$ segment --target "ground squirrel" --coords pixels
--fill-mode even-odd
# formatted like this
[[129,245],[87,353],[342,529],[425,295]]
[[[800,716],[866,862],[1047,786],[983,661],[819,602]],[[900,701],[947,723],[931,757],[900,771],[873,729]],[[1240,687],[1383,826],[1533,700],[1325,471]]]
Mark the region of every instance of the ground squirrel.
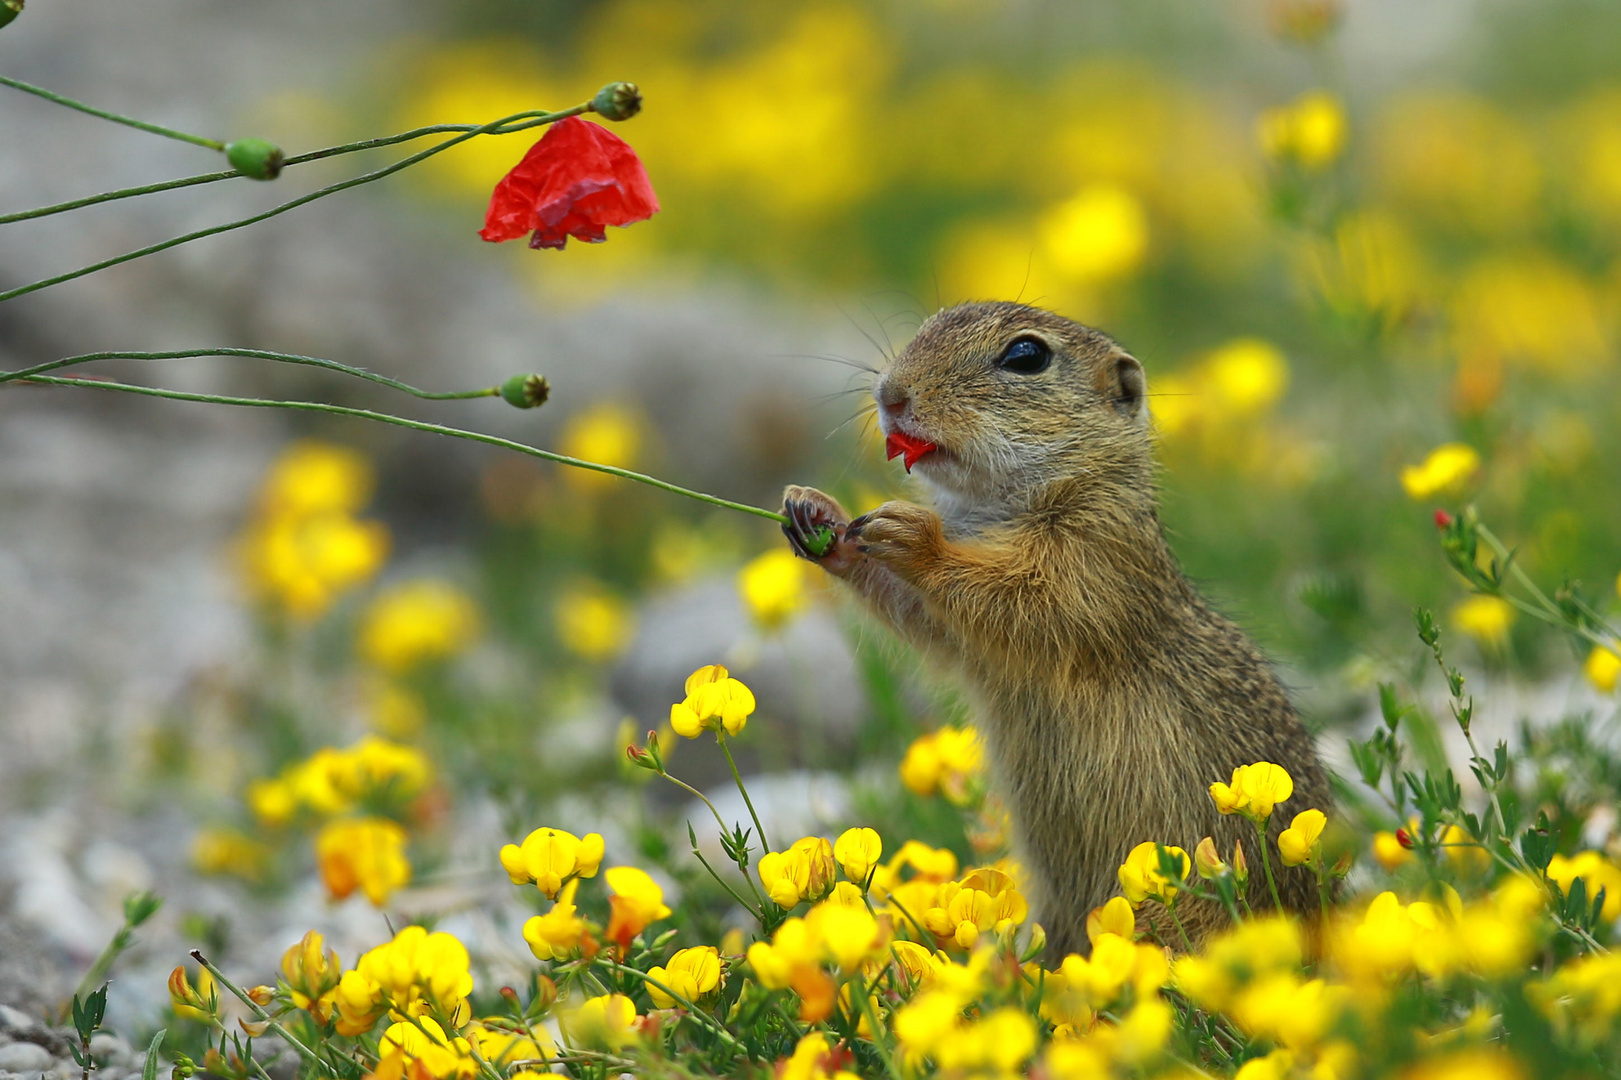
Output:
[[[1299,809],[1330,810],[1330,787],[1308,734],[1262,654],[1235,625],[1209,607],[1183,574],[1164,540],[1157,513],[1151,430],[1142,365],[1107,335],[1042,309],[1011,303],[971,303],[936,312],[879,377],[873,392],[892,456],[901,452],[934,492],[937,511],[895,500],[852,520],[836,501],[813,488],[787,488],[784,530],[796,551],[848,583],[903,638],[962,673],[988,746],[994,784],[1007,802],[1036,915],[1048,933],[1049,956],[1087,950],[1087,912],[1118,892],[1117,870],[1134,844],[1149,839],[1193,850],[1202,836],[1213,835],[1224,857],[1242,837],[1251,867],[1250,902],[1269,908],[1252,826],[1240,817],[1219,816],[1206,789],[1240,765],[1270,760],[1294,776],[1294,796],[1273,815],[1272,838]],[[1318,903],[1314,881],[1303,868],[1282,870],[1274,842],[1270,852],[1286,907],[1309,911]],[[1220,912],[1190,904],[1183,913],[1196,938],[1227,920]],[[836,540],[819,559],[811,535],[830,526]]]

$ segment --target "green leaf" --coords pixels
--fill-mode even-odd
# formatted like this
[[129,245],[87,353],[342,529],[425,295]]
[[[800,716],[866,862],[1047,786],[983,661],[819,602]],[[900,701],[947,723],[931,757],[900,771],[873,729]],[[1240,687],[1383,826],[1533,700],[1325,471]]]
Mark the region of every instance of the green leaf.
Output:
[[159,1062],[159,1052],[167,1033],[166,1029],[160,1029],[150,1042],[143,1067],[142,1080],[156,1080]]

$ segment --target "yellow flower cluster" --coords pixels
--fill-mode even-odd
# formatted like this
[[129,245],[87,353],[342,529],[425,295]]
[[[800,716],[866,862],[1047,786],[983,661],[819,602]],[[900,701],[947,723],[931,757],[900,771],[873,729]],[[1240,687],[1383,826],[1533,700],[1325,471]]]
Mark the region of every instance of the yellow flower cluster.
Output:
[[1415,972],[1438,978],[1457,972],[1470,972],[1487,977],[1500,977],[1523,968],[1550,930],[1545,921],[1546,893],[1541,885],[1525,877],[1512,876],[1484,899],[1465,905],[1451,886],[1443,886],[1440,903],[1417,901],[1403,905],[1392,891],[1378,894],[1360,917],[1342,916],[1332,928],[1330,939],[1335,962],[1354,983],[1381,985]]
[[335,900],[343,900],[358,889],[376,906],[381,907],[395,890],[411,881],[411,865],[405,853],[407,835],[403,828],[391,820],[375,817],[329,821],[317,835],[315,844],[318,870],[330,896]]
[[1257,125],[1257,138],[1264,153],[1270,160],[1291,163],[1309,171],[1320,170],[1339,158],[1347,141],[1348,123],[1342,104],[1333,96],[1323,91],[1310,91],[1288,105],[1263,111]]
[[363,954],[354,968],[343,973],[333,998],[338,1013],[337,1030],[342,1034],[356,1035],[369,1031],[380,1016],[390,1013],[398,1018],[435,1016],[445,1018],[454,1024],[462,1019],[473,987],[469,955],[464,945],[452,935],[441,932],[430,933],[418,925],[401,929],[394,939]]
[[362,615],[357,647],[361,657],[387,672],[400,675],[426,662],[445,659],[460,653],[477,635],[479,622],[477,609],[470,597],[448,582],[426,579],[398,583],[379,594]]
[[758,556],[740,570],[737,579],[738,589],[755,623],[768,633],[778,631],[803,608],[810,583],[808,576],[809,564],[789,551],[777,549]]
[[687,738],[696,738],[705,730],[723,730],[734,736],[740,733],[757,706],[754,694],[740,681],[730,677],[727,669],[719,665],[709,665],[692,673],[685,682],[685,699],[671,707],[670,724],[676,733]]
[[771,900],[785,909],[794,907],[803,900],[816,901],[822,899],[833,889],[835,882],[835,863],[833,846],[822,837],[805,837],[797,841],[784,851],[771,852],[761,856],[757,867],[761,882]]
[[1259,762],[1254,764],[1235,768],[1230,783],[1211,783],[1209,791],[1218,811],[1224,815],[1239,814],[1258,824],[1264,824],[1270,817],[1276,803],[1289,800],[1293,793],[1293,781],[1285,769],[1272,763]]
[[326,818],[351,812],[361,805],[384,801],[405,801],[420,793],[429,783],[433,771],[425,755],[419,750],[368,735],[347,749],[323,748],[309,758],[286,767],[276,778],[254,781],[247,790],[247,804],[262,825],[280,828],[302,812]]
[[1457,495],[1480,470],[1481,460],[1479,454],[1474,448],[1462,443],[1447,443],[1433,449],[1420,464],[1405,466],[1401,472],[1401,484],[1408,496],[1415,500],[1426,500],[1441,495]]
[[899,767],[900,777],[905,786],[918,795],[927,797],[939,793],[955,804],[964,806],[977,795],[983,767],[983,749],[978,733],[973,727],[960,728],[946,725],[911,742]]
[[1512,605],[1500,597],[1487,595],[1474,595],[1460,602],[1452,608],[1450,614],[1453,625],[1488,649],[1501,649],[1507,642],[1509,630],[1517,614]]
[[678,1004],[678,997],[682,1003],[696,1003],[724,985],[725,977],[718,949],[711,946],[697,946],[678,950],[665,965],[652,967],[647,971],[649,996],[658,1008],[672,1008]]
[[1603,920],[1614,920],[1621,912],[1621,868],[1598,852],[1589,850],[1580,852],[1572,856],[1554,855],[1546,871],[1548,878],[1557,883],[1567,895],[1578,877],[1583,880],[1586,897],[1590,904],[1603,889],[1606,897],[1600,913]]
[[239,540],[239,563],[248,590],[259,601],[294,618],[307,621],[323,615],[339,596],[370,579],[384,563],[391,545],[388,530],[380,523],[362,520],[355,516],[369,499],[374,480],[369,464],[355,451],[328,443],[305,441],[292,444],[273,465],[261,488],[256,513]]
[[880,921],[863,906],[852,906],[829,900],[812,907],[805,917],[790,917],[775,931],[770,942],[756,942],[749,947],[746,960],[760,984],[770,989],[792,988],[800,999],[800,1018],[809,1022],[825,1019],[832,1011],[838,986],[824,967],[830,965],[845,976],[858,971],[863,963],[882,956],[889,937]]
[[578,877],[590,878],[596,875],[604,854],[604,839],[599,833],[589,833],[583,839],[563,830],[543,827],[531,832],[520,845],[506,844],[500,850],[498,858],[515,886],[533,882],[542,893],[555,900],[566,882]]

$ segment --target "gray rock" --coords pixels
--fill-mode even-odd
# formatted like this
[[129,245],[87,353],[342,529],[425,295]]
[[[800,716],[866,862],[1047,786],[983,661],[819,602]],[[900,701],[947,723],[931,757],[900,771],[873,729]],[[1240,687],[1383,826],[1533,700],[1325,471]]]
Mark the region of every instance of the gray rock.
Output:
[[0,1071],[28,1074],[36,1074],[53,1067],[55,1063],[53,1055],[43,1047],[29,1042],[16,1042],[0,1048]]
[[[105,1061],[108,1066],[127,1066],[133,1061],[134,1053],[129,1043],[121,1037],[111,1032],[98,1032],[91,1038],[91,1050],[98,1062]],[[98,1073],[102,1080],[109,1080],[108,1075],[109,1070],[104,1070]]]
[[35,1026],[36,1021],[25,1013],[8,1005],[0,1005],[0,1029],[10,1034],[14,1034],[26,1032]]

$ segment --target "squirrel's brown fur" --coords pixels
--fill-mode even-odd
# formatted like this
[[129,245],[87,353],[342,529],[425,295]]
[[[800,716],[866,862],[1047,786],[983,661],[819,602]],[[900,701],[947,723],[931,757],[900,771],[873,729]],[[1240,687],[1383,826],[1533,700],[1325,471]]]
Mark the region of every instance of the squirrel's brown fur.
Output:
[[[1192,851],[1202,836],[1213,836],[1224,858],[1242,838],[1251,871],[1250,902],[1270,907],[1252,825],[1241,818],[1219,816],[1206,790],[1241,765],[1266,760],[1284,766],[1294,778],[1295,795],[1274,814],[1271,837],[1301,808],[1329,810],[1330,790],[1310,739],[1264,657],[1235,625],[1209,607],[1184,576],[1164,540],[1157,514],[1151,434],[1141,365],[1105,334],[1038,308],[1008,303],[974,303],[935,313],[881,377],[874,390],[886,434],[897,430],[937,445],[915,467],[936,493],[938,512],[906,502],[889,502],[853,522],[835,500],[811,488],[789,487],[785,497],[789,539],[809,558],[804,537],[819,525],[833,526],[836,543],[818,562],[851,585],[902,638],[960,671],[974,701],[998,789],[1007,802],[1037,916],[1049,933],[1049,956],[1087,950],[1086,914],[1118,891],[1117,870],[1134,844],[1150,839]],[[1317,904],[1314,881],[1304,869],[1283,869],[1269,841],[1285,906],[1305,911]],[[1046,369],[1022,374],[997,363],[1011,344],[1023,338],[1051,351]],[[1190,904],[1179,910],[1196,937],[1226,921],[1213,907]]]

